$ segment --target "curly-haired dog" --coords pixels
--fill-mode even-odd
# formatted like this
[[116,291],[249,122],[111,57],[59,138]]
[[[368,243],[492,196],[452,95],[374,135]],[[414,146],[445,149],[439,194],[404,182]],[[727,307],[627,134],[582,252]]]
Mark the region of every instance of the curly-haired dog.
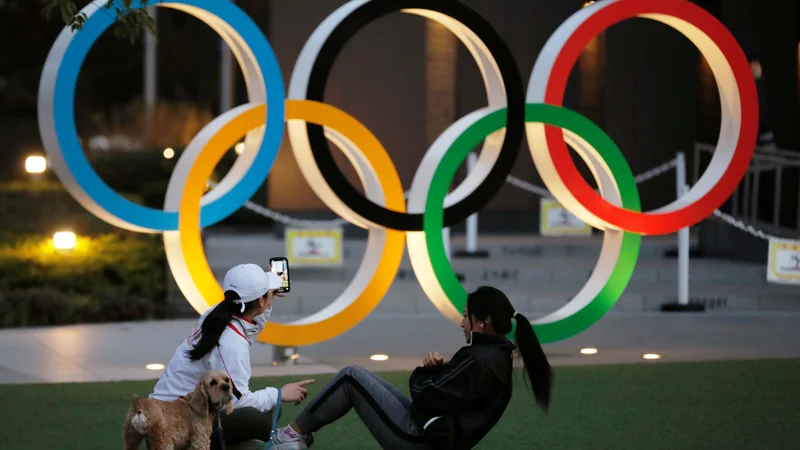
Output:
[[148,440],[148,449],[159,450],[210,450],[210,442],[213,414],[225,405],[229,414],[232,410],[231,397],[231,382],[225,372],[215,371],[207,371],[192,392],[177,400],[171,402],[147,398],[143,399],[134,396],[132,405],[128,411],[123,427],[124,450],[137,450],[143,438]]

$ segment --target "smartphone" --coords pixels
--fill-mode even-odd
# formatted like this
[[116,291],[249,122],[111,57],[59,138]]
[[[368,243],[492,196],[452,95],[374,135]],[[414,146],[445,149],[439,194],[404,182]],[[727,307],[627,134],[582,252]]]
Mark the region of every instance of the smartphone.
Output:
[[282,287],[277,291],[281,293],[286,293],[290,291],[290,286],[289,265],[287,257],[277,257],[275,258],[271,258],[269,262],[270,263],[271,271],[276,273],[280,277],[282,281]]

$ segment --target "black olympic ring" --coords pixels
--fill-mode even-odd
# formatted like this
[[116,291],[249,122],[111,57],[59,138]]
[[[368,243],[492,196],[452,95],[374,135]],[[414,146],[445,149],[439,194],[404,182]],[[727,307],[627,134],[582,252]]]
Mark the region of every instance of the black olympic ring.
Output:
[[[507,102],[507,126],[504,140],[496,162],[480,186],[459,202],[444,210],[444,226],[448,227],[462,221],[485,206],[504,184],[517,159],[523,139],[525,127],[525,97],[523,84],[514,58],[506,44],[494,27],[477,12],[460,2],[447,0],[404,0],[400,1],[370,1],[353,11],[339,23],[322,46],[309,75],[306,99],[324,103],[324,93],[329,74],[336,58],[349,39],[363,27],[375,19],[403,9],[421,9],[443,13],[460,22],[480,38],[494,57],[505,87]],[[323,127],[307,122],[307,131],[311,150],[322,175],[334,193],[355,212],[370,221],[386,228],[404,231],[423,231],[423,213],[401,213],[387,209],[371,201],[353,187],[338,167],[328,146]]]

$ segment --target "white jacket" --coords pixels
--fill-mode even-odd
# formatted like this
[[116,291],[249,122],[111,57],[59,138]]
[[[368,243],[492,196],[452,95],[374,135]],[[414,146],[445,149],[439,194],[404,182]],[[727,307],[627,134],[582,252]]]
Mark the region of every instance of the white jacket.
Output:
[[271,312],[267,311],[252,322],[242,318],[234,318],[220,336],[219,345],[198,361],[191,361],[185,353],[192,349],[193,337],[212,308],[202,315],[191,334],[180,343],[168,365],[155,386],[154,392],[148,397],[171,402],[193,391],[201,377],[207,370],[218,370],[226,372],[232,381],[234,397],[232,403],[234,408],[247,407],[254,407],[262,411],[271,410],[276,404],[278,396],[278,389],[270,387],[255,391],[250,391],[249,382],[251,376],[250,355],[250,348],[265,325]]

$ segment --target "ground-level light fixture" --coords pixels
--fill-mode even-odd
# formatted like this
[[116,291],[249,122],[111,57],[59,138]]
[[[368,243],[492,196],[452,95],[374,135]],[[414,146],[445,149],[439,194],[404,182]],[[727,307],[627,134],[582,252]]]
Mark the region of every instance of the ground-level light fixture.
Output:
[[586,355],[593,355],[598,353],[598,349],[594,348],[582,348],[580,351],[581,354]]
[[42,173],[46,170],[47,166],[47,162],[45,157],[38,155],[31,155],[26,158],[25,163],[25,169],[27,173],[36,174]]
[[374,354],[370,356],[370,360],[375,361],[385,361],[389,359],[389,356],[384,354]]
[[158,363],[150,363],[152,364],[148,364],[144,367],[148,370],[162,370],[166,367],[162,364]]
[[75,248],[77,242],[77,238],[74,232],[68,231],[58,231],[53,236],[53,243],[55,248],[61,250],[70,250]]

